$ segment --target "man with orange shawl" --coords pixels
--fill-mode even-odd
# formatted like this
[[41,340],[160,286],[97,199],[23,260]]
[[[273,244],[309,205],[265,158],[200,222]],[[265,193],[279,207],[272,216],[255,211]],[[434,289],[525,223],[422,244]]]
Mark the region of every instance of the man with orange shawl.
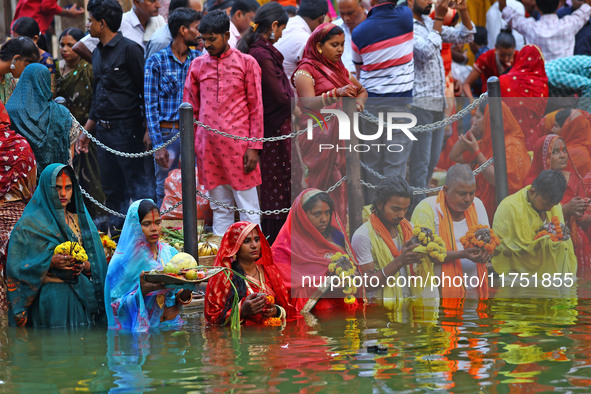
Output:
[[334,210],[334,204],[328,194],[317,189],[306,189],[294,201],[286,222],[280,231],[272,247],[274,261],[284,283],[291,296],[291,303],[298,312],[315,312],[346,308],[342,294],[331,296],[327,290],[321,287],[316,288],[304,285],[304,277],[323,278],[328,275],[328,268],[332,258],[336,253],[347,254],[355,265],[355,259],[348,241],[345,235],[345,229],[338,218]]
[[[489,225],[488,217],[484,206],[481,200],[475,197],[476,187],[476,180],[469,166],[461,164],[456,164],[449,169],[446,176],[445,184],[437,196],[428,197],[420,202],[413,212],[411,220],[413,226],[425,227],[430,229],[445,241],[447,252],[447,256],[441,267],[438,263],[435,267],[435,275],[449,277],[453,278],[457,276],[470,278],[477,276],[480,280],[484,278],[484,282],[479,282],[478,293],[479,298],[486,298],[488,294],[488,285],[487,270],[485,264],[488,259],[488,254],[481,249],[474,247],[465,250],[459,239],[471,229],[479,225]],[[442,281],[441,293],[443,298],[465,298],[468,290],[476,290],[469,288],[470,280],[460,286],[446,286],[446,282]]]
[[[410,286],[401,287],[392,285],[390,278],[395,277],[397,283],[399,276],[408,276],[413,274],[411,264],[419,264],[423,254],[412,251],[419,245],[411,240],[414,226],[404,217],[412,201],[412,190],[406,181],[401,177],[396,176],[383,179],[376,189],[369,219],[360,227],[356,230],[352,238],[352,247],[358,259],[361,273],[366,274],[368,278],[367,283],[376,284],[368,288],[368,298],[374,298],[385,303],[395,303],[399,300],[410,297],[415,293]],[[438,298],[437,293],[431,291],[430,286],[425,286],[421,293],[424,298]],[[377,283],[372,280],[373,276],[377,278]]]
[[515,56],[515,64],[509,72],[499,77],[503,102],[508,105],[521,127],[527,149],[531,150],[540,135],[537,126],[540,118],[544,115],[549,94],[548,85],[548,78],[546,74],[544,59],[539,47],[532,45],[525,45]]
[[[214,266],[230,268],[234,271],[230,275],[230,281],[223,272],[210,279],[206,288],[204,312],[206,320],[210,323],[223,325],[230,322],[232,313],[238,313],[241,321],[246,323],[263,324],[270,318],[285,319],[287,314],[292,315],[292,309],[288,301],[287,291],[274,265],[270,247],[259,226],[248,222],[237,222],[230,226],[223,236]],[[238,311],[233,311],[237,305]]]
[[[459,135],[459,139],[450,152],[450,159],[457,163],[471,164],[472,169],[476,169],[492,157],[492,143],[489,106],[483,111],[483,105],[481,105],[473,118],[472,126],[469,132],[464,135]],[[502,103],[508,181],[509,193],[514,193],[521,189],[524,179],[528,172],[531,164],[531,160],[524,143],[524,137],[518,122],[512,114],[508,106]],[[490,164],[481,174],[476,177],[476,197],[481,198],[491,223],[497,207],[495,195],[494,164]]]
[[[551,223],[555,220],[563,224],[564,220],[562,208],[560,204],[567,185],[565,177],[560,171],[544,170],[537,177],[532,184],[507,197],[500,203],[494,218],[493,227],[495,233],[500,237],[501,241],[492,260],[493,267],[499,274],[524,273],[531,275],[538,274],[538,288],[545,274],[550,274],[554,283],[555,274],[561,275],[561,282],[566,283],[569,276],[573,281],[577,271],[577,263],[571,239],[565,240],[554,240],[552,235],[537,236],[540,229],[544,224]],[[555,287],[562,287],[556,283]]]
[[578,264],[578,272],[581,277],[591,271],[591,250],[590,233],[591,215],[588,210],[589,200],[581,176],[570,157],[565,141],[559,136],[554,133],[540,138],[536,144],[531,168],[523,186],[530,185],[543,170],[550,170],[561,171],[567,180],[567,187],[561,202],[565,219],[570,231]]

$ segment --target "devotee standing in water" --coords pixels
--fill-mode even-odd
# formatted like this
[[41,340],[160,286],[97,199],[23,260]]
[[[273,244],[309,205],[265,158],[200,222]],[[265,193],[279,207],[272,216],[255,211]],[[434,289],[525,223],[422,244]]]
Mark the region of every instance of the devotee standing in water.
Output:
[[[463,277],[465,273],[470,277],[486,278],[487,269],[484,263],[488,260],[488,254],[476,247],[465,249],[459,239],[477,225],[489,225],[487,214],[482,201],[475,197],[476,187],[476,180],[469,166],[462,164],[456,164],[447,171],[445,184],[437,196],[428,197],[420,202],[413,212],[411,222],[416,226],[429,228],[443,239],[446,245],[447,255],[442,265],[436,264],[435,269],[435,275],[445,275],[452,278],[458,276]],[[463,286],[441,286],[442,298],[464,298],[467,294],[466,282]],[[488,285],[483,283],[478,292],[481,296],[486,296],[488,292]],[[446,281],[441,281],[445,285]]]
[[[85,326],[103,323],[105,316],[103,297],[104,282],[107,266],[104,250],[97,230],[83,203],[79,186],[71,167],[58,164],[50,164],[41,174],[38,186],[31,200],[27,205],[20,220],[16,224],[10,237],[7,265],[8,296],[10,304],[9,318],[11,323],[21,326],[28,326],[52,328]],[[66,241],[75,242],[85,249],[87,261],[79,261],[69,254],[55,253],[56,247]]]
[[[94,84],[93,89],[93,102],[85,129],[94,133],[99,141],[117,150],[130,153],[139,153],[145,150],[142,140],[145,131],[141,108],[143,101],[144,82],[143,78],[144,60],[142,47],[117,32],[121,24],[122,12],[121,6],[114,0],[91,0],[88,5],[89,17],[88,27],[91,35],[99,39],[100,43],[93,53]],[[135,200],[152,192],[147,187],[142,160],[117,156],[102,149],[98,149],[98,159],[101,170],[101,179],[106,198],[106,206],[118,212],[126,212],[130,200]],[[82,134],[78,142],[78,151],[88,152],[89,138]],[[111,218],[110,226],[121,228],[123,220],[119,218]]]
[[[185,83],[184,100],[192,105],[195,118],[207,126],[238,136],[262,138],[264,130],[261,85],[261,69],[254,58],[230,47],[228,43],[229,37],[229,18],[224,12],[219,10],[207,14],[202,20],[199,26],[208,54],[197,58],[192,63]],[[200,126],[195,127],[195,149],[200,180],[212,199],[248,210],[259,211],[258,195],[256,187],[261,184],[261,171],[258,163],[259,151],[263,146],[262,141],[248,141],[232,139],[214,134]],[[223,235],[228,227],[234,222],[234,212],[212,203],[214,235]],[[241,220],[259,224],[260,218],[259,214],[240,213]]]
[[498,250],[492,260],[493,268],[499,273],[527,273],[532,275],[537,273],[540,278],[545,274],[577,274],[577,262],[571,239],[554,241],[549,234],[536,239],[539,229],[545,224],[555,226],[554,220],[564,225],[565,221],[560,203],[567,187],[567,182],[561,171],[544,170],[535,179],[531,185],[504,199],[499,205],[494,217],[493,228],[501,240]]

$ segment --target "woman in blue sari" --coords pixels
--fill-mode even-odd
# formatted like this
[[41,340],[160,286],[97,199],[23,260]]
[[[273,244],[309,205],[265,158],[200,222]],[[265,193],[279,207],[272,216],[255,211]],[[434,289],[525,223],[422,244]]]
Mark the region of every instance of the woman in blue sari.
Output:
[[183,323],[179,315],[179,306],[191,302],[191,290],[176,291],[166,288],[161,284],[151,283],[144,281],[144,272],[155,269],[162,270],[164,266],[177,252],[174,248],[159,241],[161,229],[161,218],[156,204],[151,200],[144,199],[134,202],[129,208],[118,245],[109,265],[105,287],[105,303],[109,328],[129,330],[136,332],[147,332],[150,328],[168,326],[175,327]]
[[[97,230],[84,205],[78,183],[71,167],[58,164],[50,164],[41,174],[38,187],[12,232],[10,237],[7,264],[7,277],[8,297],[10,306],[9,315],[11,322],[20,326],[31,325],[37,327],[71,327],[97,324],[104,321],[105,313],[102,301],[105,275],[107,266],[103,247]],[[82,245],[88,257],[88,261],[81,263],[76,262],[71,256],[63,254],[54,254],[55,247],[66,241],[76,242]]]

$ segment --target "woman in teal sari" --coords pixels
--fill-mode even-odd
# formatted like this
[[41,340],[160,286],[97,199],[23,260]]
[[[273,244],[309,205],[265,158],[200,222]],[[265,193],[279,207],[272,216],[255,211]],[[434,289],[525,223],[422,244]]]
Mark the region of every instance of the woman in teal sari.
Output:
[[129,208],[116,251],[110,262],[105,283],[105,303],[109,328],[127,330],[135,332],[146,332],[151,328],[176,328],[184,323],[179,316],[179,305],[190,303],[192,299],[191,290],[176,291],[157,283],[150,283],[144,280],[144,272],[155,269],[162,270],[172,257],[178,253],[174,248],[160,241],[161,219],[157,206],[152,200],[147,199],[134,202]]
[[[104,321],[103,289],[107,265],[103,248],[98,232],[84,205],[79,187],[71,167],[58,164],[50,164],[41,174],[38,187],[12,232],[10,238],[7,263],[7,277],[8,297],[10,306],[9,315],[11,322],[19,326],[52,327],[71,327],[98,324]],[[82,245],[88,257],[88,261],[78,264],[71,256],[63,254],[54,254],[55,247],[66,241],[78,242]]]

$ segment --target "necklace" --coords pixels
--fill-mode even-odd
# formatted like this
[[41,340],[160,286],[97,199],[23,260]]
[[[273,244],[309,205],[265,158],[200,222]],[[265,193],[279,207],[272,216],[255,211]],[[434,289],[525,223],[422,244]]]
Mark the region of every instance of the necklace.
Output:
[[71,229],[78,241],[78,243],[81,243],[81,231],[77,222],[72,214],[66,211],[66,223],[70,229]]

